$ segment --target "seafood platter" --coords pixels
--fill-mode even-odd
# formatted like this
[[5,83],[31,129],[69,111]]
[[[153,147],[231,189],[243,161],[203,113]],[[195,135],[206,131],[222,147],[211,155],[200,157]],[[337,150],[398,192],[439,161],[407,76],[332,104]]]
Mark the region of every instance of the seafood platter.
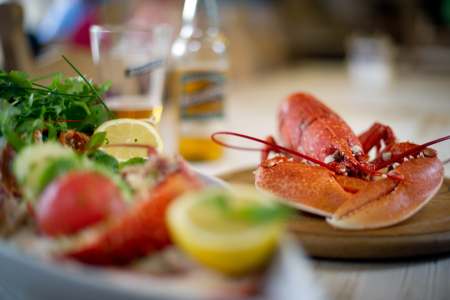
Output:
[[[102,100],[102,94],[109,88],[105,85],[96,85],[67,60],[78,76],[66,77],[60,74],[53,75],[48,85],[19,71],[0,72],[0,236],[0,294],[7,299],[84,299],[289,299],[282,295],[308,295],[308,299],[322,299],[300,245],[285,232],[286,224],[296,212],[271,196],[257,192],[252,186],[235,186],[193,170],[182,158],[166,156],[157,128],[147,121],[135,119],[116,119]],[[285,285],[299,279],[299,283]]]
[[[299,232],[319,237],[317,230],[323,230],[329,239],[338,236],[341,242],[356,238],[369,239],[372,231],[395,232],[433,204],[433,199],[445,182],[442,162],[431,145],[449,140],[450,135],[422,144],[399,142],[390,126],[377,123],[360,135],[355,135],[345,121],[309,93],[295,93],[280,104],[279,119],[280,145],[272,137],[262,139],[235,132],[221,131],[213,134],[212,139],[225,147],[261,151],[261,164],[249,176],[250,186],[229,185],[218,179],[195,172],[182,158],[164,156],[163,144],[156,127],[144,121],[133,119],[115,119],[101,98],[108,86],[94,84],[67,61],[79,75],[70,79],[56,74],[48,86],[18,71],[0,72],[0,134],[1,138],[0,173],[0,263],[4,271],[0,272],[0,288],[25,293],[24,297],[48,299],[64,295],[65,299],[204,299],[290,299],[281,295],[303,295],[308,299],[322,299],[295,235],[306,244]],[[223,135],[253,140],[263,146],[251,149],[229,144]],[[330,248],[322,238],[319,249]]]

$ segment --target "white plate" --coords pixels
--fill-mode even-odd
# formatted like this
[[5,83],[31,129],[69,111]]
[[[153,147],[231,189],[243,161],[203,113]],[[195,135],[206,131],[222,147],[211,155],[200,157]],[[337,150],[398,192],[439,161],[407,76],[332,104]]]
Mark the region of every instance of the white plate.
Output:
[[[49,300],[53,299],[78,300],[94,300],[102,299],[115,300],[124,299],[128,300],[203,299],[209,298],[201,290],[202,282],[197,282],[198,289],[188,289],[179,284],[174,284],[169,280],[161,278],[154,278],[148,275],[144,277],[119,271],[112,271],[105,268],[92,267],[70,262],[60,263],[46,261],[29,255],[8,242],[0,241],[0,299],[9,300]],[[265,286],[264,297],[259,299],[297,299],[301,295],[303,299],[322,299],[322,295],[312,275],[310,266],[304,257],[303,252],[297,243],[289,239],[283,242],[279,252],[274,261],[273,268],[268,272]],[[206,185],[226,187],[226,183],[216,178],[198,173]],[[227,299],[227,295],[223,295],[223,299]]]

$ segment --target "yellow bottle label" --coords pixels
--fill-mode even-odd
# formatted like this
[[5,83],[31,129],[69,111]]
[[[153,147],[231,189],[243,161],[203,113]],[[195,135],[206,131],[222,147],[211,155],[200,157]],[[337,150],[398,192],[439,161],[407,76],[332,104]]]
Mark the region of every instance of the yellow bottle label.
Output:
[[217,119],[222,119],[224,116],[224,91],[225,77],[223,72],[213,71],[192,71],[190,72],[186,72],[181,75],[180,116],[181,120],[194,120]]

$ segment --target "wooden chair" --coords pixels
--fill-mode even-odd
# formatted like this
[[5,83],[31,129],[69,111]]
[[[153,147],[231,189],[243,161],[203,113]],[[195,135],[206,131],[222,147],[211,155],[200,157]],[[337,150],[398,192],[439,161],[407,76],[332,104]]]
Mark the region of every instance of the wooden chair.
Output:
[[70,59],[70,61],[89,77],[95,79],[95,68],[92,62],[90,51],[88,48],[83,48],[64,43],[53,45],[42,55],[36,58],[32,57],[30,46],[26,37],[23,25],[23,10],[20,4],[12,2],[0,4],[0,35],[1,49],[3,53],[3,69],[8,71],[11,70],[21,70],[31,74],[33,76],[37,76],[59,72],[72,76],[76,73],[62,60],[61,55],[63,54]]
[[4,59],[3,64],[3,69],[8,70],[17,69],[29,72],[33,69],[33,61],[29,45],[26,38],[23,28],[23,12],[22,8],[19,4],[12,2],[0,4],[0,40]]

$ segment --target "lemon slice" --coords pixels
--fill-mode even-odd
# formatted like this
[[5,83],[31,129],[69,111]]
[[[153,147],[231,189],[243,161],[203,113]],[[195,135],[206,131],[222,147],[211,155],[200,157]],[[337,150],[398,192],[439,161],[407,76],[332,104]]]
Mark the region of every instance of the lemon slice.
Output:
[[230,275],[239,275],[259,268],[267,262],[277,245],[285,223],[285,218],[275,216],[288,209],[284,207],[280,211],[280,204],[271,201],[266,197],[259,194],[252,188],[235,187],[232,191],[211,189],[186,194],[177,199],[169,208],[167,215],[167,222],[172,238],[176,245],[199,262],[223,273]]
[[[153,125],[141,120],[122,118],[124,119],[116,119],[105,122],[97,128],[95,132],[106,132],[106,143],[99,149],[113,156],[120,161],[124,161],[136,157],[140,157],[144,158],[148,157],[148,150],[144,146],[151,146],[159,153],[161,153],[163,148],[163,144],[159,134]],[[121,145],[126,144],[131,146],[113,146],[116,145]],[[142,145],[143,147],[139,147],[138,145]]]

